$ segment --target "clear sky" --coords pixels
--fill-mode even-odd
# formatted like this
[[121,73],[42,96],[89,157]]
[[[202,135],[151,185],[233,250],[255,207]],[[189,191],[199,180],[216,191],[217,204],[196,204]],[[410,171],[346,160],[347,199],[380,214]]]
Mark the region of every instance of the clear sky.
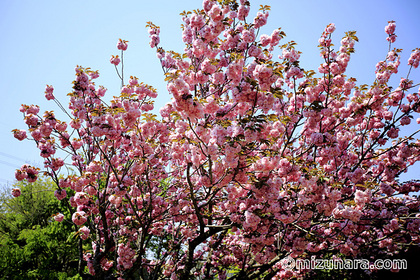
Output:
[[[0,94],[1,98],[0,123],[0,185],[11,184],[14,179],[14,170],[26,162],[40,166],[43,162],[33,141],[17,141],[12,135],[11,129],[27,129],[19,110],[20,104],[39,104],[42,111],[54,109],[59,117],[57,105],[44,99],[45,84],[54,85],[54,94],[65,106],[68,102],[66,94],[70,92],[76,64],[98,70],[102,76],[95,82],[106,87],[110,96],[117,95],[120,83],[113,67],[109,62],[109,56],[119,54],[115,46],[119,38],[130,41],[125,57],[125,77],[133,75],[158,89],[159,95],[154,107],[159,108],[170,100],[159,63],[154,51],[148,45],[148,34],[144,24],[149,20],[161,27],[161,44],[165,49],[183,52],[180,27],[181,21],[180,11],[201,8],[202,0],[157,0],[153,1],[133,0],[108,1],[104,0],[76,0],[68,1],[46,0],[0,0],[0,25],[2,64],[0,68]],[[352,56],[347,74],[356,78],[360,84],[373,82],[376,62],[384,59],[388,48],[384,27],[390,19],[397,22],[397,39],[395,47],[404,49],[401,68],[395,79],[407,76],[407,60],[412,49],[420,46],[420,0],[355,0],[351,1],[333,0],[250,0],[252,9],[249,15],[254,16],[260,4],[271,5],[271,10],[268,24],[261,33],[271,34],[272,30],[279,27],[287,34],[285,41],[295,40],[298,50],[304,52],[301,56],[301,66],[308,70],[317,68],[321,62],[317,46],[319,37],[327,23],[335,23],[337,28],[333,40],[337,46],[345,31],[356,30],[360,41],[356,45],[356,53]],[[402,176],[402,179],[420,179],[420,167]],[[420,82],[420,69],[416,69],[410,76],[416,83]]]

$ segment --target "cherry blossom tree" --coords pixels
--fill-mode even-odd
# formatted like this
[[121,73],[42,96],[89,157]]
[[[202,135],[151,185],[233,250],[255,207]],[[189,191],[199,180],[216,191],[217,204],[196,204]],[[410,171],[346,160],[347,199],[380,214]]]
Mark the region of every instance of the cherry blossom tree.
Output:
[[[220,279],[284,279],[305,275],[308,271],[287,269],[284,258],[338,257],[356,258],[395,254],[409,247],[419,245],[420,199],[412,193],[420,191],[420,183],[416,181],[400,182],[397,177],[420,159],[420,142],[417,138],[420,108],[418,84],[410,79],[410,72],[420,65],[420,49],[414,49],[408,62],[410,71],[395,87],[389,85],[390,78],[398,73],[401,50],[394,48],[396,22],[390,22],[385,29],[390,50],[376,66],[376,78],[372,85],[356,85],[356,79],[345,75],[357,39],[355,31],[347,32],[337,48],[332,45],[335,24],[328,24],[318,41],[323,62],[316,71],[300,67],[300,53],[293,42],[284,42],[285,33],[278,28],[269,35],[259,33],[269,17],[269,6],[263,6],[254,18],[249,18],[250,2],[244,0],[203,1],[203,9],[183,13],[182,39],[186,46],[182,54],[160,48],[159,27],[149,21],[150,46],[156,49],[172,101],[160,109],[160,117],[151,113],[158,92],[132,75],[127,83],[124,78],[123,55],[128,49],[128,41],[120,40],[117,45],[120,54],[110,57],[122,82],[121,92],[111,99],[105,99],[106,88],[93,84],[99,73],[77,65],[68,110],[54,97],[52,86],[46,86],[45,97],[67,113],[68,122],[58,120],[52,110],[41,115],[37,105],[22,105],[21,110],[29,130],[14,130],[15,138],[33,140],[45,160],[43,171],[57,184],[56,199],[68,201],[73,223],[78,226],[80,256],[84,260],[78,271],[87,279]],[[36,181],[40,169],[27,165],[16,171],[16,180]],[[409,127],[412,134],[401,134],[403,126]],[[66,172],[68,165],[74,172]]]

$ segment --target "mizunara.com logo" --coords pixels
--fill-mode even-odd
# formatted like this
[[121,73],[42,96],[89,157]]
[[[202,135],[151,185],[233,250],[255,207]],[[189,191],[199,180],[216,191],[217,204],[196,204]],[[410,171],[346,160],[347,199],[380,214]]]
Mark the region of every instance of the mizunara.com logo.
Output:
[[403,259],[378,259],[372,262],[366,259],[318,259],[314,258],[308,259],[295,259],[290,256],[281,260],[282,268],[291,270],[293,269],[300,270],[307,269],[311,270],[324,269],[361,269],[365,270],[370,269],[379,270],[383,269],[387,270],[396,269],[407,269],[407,260]]

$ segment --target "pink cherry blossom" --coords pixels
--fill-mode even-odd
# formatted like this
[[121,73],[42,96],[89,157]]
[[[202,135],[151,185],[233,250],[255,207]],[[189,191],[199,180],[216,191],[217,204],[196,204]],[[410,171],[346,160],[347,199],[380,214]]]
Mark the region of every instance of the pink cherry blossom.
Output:
[[76,192],[75,197],[74,195],[74,199],[77,205],[82,205],[86,204],[89,200],[89,198],[86,193],[82,192]]
[[110,60],[111,64],[114,64],[115,66],[119,65],[120,61],[121,61],[118,55],[114,56],[115,55],[112,55]]
[[27,138],[26,132],[25,130],[21,130],[15,129],[14,131],[13,129],[14,137],[20,141],[21,141]]
[[14,197],[19,197],[21,194],[21,190],[18,188],[13,188],[11,192]]
[[[84,226],[80,228],[79,231],[81,238],[81,239],[86,240],[89,236],[90,232],[89,228],[88,228],[85,226]],[[76,221],[75,223],[77,224]]]
[[117,44],[117,49],[124,51],[127,50],[128,46],[128,41],[127,41],[120,39],[119,40]]
[[389,21],[389,23],[385,28],[385,32],[389,35],[393,35],[395,31],[396,25],[394,21]]
[[18,170],[15,171],[15,177],[17,181],[21,181],[27,178],[27,176],[28,176],[26,172],[23,171],[18,169]]
[[61,213],[56,213],[58,214],[54,215],[54,220],[58,222],[62,222],[64,218],[64,215]]
[[59,189],[60,190],[56,190],[54,193],[54,194],[58,200],[63,200],[67,195],[66,190],[64,189]]
[[52,100],[56,98],[54,96],[53,93],[54,88],[51,86],[47,85],[46,88],[45,92],[45,96],[47,100]]
[[76,212],[72,215],[72,219],[73,223],[79,226],[83,224],[87,221],[87,218],[85,217],[86,213],[83,211],[79,211],[77,212]]

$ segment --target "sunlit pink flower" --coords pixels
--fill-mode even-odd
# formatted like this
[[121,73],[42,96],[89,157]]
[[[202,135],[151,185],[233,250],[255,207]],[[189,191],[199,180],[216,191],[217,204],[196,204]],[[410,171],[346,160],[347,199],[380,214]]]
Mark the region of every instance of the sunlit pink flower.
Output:
[[389,35],[390,35],[394,34],[396,26],[395,22],[393,21],[389,21],[389,23],[385,28],[385,32]]
[[39,169],[26,164],[24,164],[21,168],[15,171],[15,176],[18,181],[23,181],[21,180],[27,179],[27,181],[31,183],[36,181],[38,177]]
[[128,46],[128,41],[120,39],[119,40],[117,44],[117,49],[124,51],[127,50]]
[[45,91],[45,96],[47,100],[51,100],[55,99],[54,95],[53,94],[53,90],[54,90],[53,86],[47,85]]
[[[89,236],[90,232],[89,228],[88,228],[85,226],[84,226],[80,228],[79,231],[81,239],[86,240]],[[77,224],[76,221],[75,223]]]
[[80,225],[84,224],[87,220],[86,216],[85,218],[86,213],[83,211],[77,211],[72,215],[72,219],[73,223],[80,226]]
[[62,222],[64,218],[64,215],[61,213],[59,213],[54,216],[54,220],[58,222]]
[[160,39],[158,34],[154,34],[149,36],[151,40],[150,39],[150,43],[149,43],[151,48],[157,47],[160,42]]
[[249,14],[250,8],[249,6],[241,5],[240,5],[238,10],[238,14],[237,15],[239,20],[244,20],[248,15]]
[[112,55],[110,60],[111,64],[114,64],[115,66],[119,65],[120,61],[121,61],[118,55],[114,56],[115,55]]
[[389,36],[389,38],[388,36],[386,40],[392,43],[394,43],[396,41],[396,37],[398,37],[394,34],[392,35]]
[[78,205],[82,205],[86,204],[89,200],[89,198],[86,193],[82,192],[76,192],[75,197],[74,195],[74,199],[77,204]]

